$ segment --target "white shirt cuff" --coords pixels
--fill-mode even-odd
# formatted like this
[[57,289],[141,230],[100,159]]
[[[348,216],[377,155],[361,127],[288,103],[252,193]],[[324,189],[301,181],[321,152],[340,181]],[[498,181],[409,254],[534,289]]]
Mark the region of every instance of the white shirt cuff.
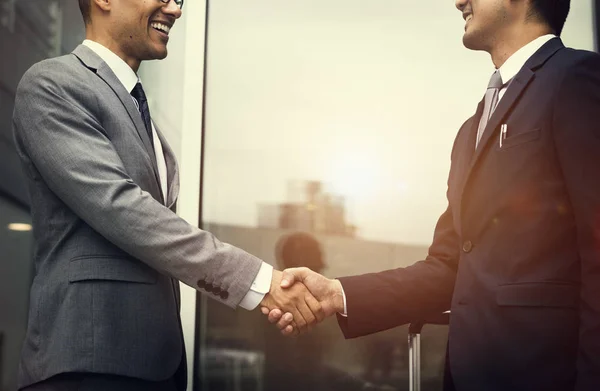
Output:
[[347,309],[346,296],[342,285],[340,284],[342,291],[343,301],[344,309],[343,313],[338,313],[342,316],[345,317],[349,316],[347,314]]
[[239,306],[249,311],[254,310],[258,306],[265,296],[270,290],[273,272],[273,268],[270,264],[263,262],[256,277],[253,282],[250,289],[239,304]]

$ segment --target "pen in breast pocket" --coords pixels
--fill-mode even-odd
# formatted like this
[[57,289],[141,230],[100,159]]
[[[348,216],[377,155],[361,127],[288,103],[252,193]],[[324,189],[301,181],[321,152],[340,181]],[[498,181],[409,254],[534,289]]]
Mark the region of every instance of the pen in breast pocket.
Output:
[[499,136],[499,146],[500,148],[503,146],[503,142],[506,138],[507,134],[507,124],[502,124]]

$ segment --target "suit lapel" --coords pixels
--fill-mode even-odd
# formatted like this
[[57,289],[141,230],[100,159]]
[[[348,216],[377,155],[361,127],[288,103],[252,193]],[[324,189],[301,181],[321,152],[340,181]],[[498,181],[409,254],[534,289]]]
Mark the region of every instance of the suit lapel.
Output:
[[477,110],[472,122],[470,131],[469,131],[467,139],[467,150],[465,154],[465,161],[468,163],[472,162],[476,151],[476,142],[478,129],[482,114],[484,109],[485,103],[485,98],[480,101]]
[[[457,160],[457,173],[456,189],[458,189],[458,200],[462,200],[462,195],[472,159],[475,152],[475,147],[478,127],[484,108],[484,99],[482,99],[478,105],[475,115],[471,118],[471,122],[468,127],[466,135],[458,142],[461,142],[461,147],[460,152],[456,158]],[[455,217],[458,223],[457,226],[461,228],[461,214],[457,213]]]
[[[104,62],[98,69],[97,73],[113,90],[126,109],[135,126],[138,135],[142,141],[145,148],[150,156],[154,158],[154,154],[150,138],[141,117],[140,113],[135,105],[131,96],[125,89],[108,66]],[[150,159],[153,161],[156,159]]]
[[179,188],[179,177],[177,159],[176,161],[175,155],[164,136],[156,124],[155,125],[155,129],[163,147],[163,152],[167,169],[167,198],[165,205],[170,209],[172,208],[178,198]]
[[[474,155],[472,151],[467,151],[473,156],[466,172],[462,185],[461,194],[464,194],[464,190],[469,180],[471,174],[474,168],[488,149],[488,144],[496,138],[492,136],[497,135],[496,130],[518,102],[524,92],[535,76],[535,71],[545,63],[555,53],[564,46],[558,37],[549,41],[536,52],[525,64],[509,85],[504,95],[487,124],[477,149],[478,150],[474,150],[474,138],[472,145],[469,141],[469,147],[473,145]],[[479,113],[474,122],[471,131],[470,137],[476,137],[477,130],[481,113]]]
[[138,135],[148,154],[149,159],[158,185],[160,182],[156,160],[151,141],[145,127],[140,114],[133,101],[132,97],[106,63],[90,49],[83,45],[79,45],[73,52],[82,62],[86,66],[94,71],[113,91],[126,109],[134,125]]

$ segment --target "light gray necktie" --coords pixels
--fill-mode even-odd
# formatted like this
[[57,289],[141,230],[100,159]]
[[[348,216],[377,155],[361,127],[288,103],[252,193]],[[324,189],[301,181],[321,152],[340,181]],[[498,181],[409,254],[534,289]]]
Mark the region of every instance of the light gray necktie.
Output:
[[499,99],[499,93],[503,85],[502,79],[499,71],[497,69],[491,77],[485,96],[484,107],[483,113],[481,117],[479,125],[477,134],[476,147],[477,148],[489,120],[497,106]]

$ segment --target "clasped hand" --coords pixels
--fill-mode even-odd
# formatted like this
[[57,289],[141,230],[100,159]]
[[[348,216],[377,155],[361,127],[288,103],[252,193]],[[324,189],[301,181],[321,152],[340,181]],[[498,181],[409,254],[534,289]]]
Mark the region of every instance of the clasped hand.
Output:
[[261,311],[268,316],[269,322],[276,324],[281,331],[283,335],[294,336],[308,331],[316,324],[335,313],[344,311],[343,293],[341,283],[337,280],[329,279],[307,268],[306,267],[286,269],[283,273],[275,270],[273,274],[271,289],[261,303]]

